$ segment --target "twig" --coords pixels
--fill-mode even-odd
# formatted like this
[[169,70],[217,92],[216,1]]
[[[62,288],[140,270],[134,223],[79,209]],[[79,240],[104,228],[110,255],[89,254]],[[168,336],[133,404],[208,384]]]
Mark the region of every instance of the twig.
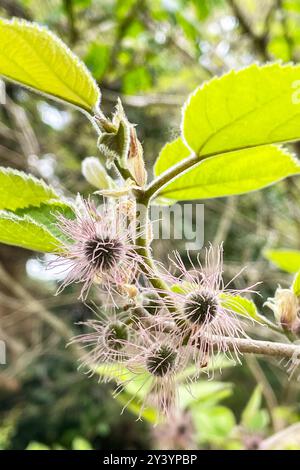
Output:
[[234,14],[238,20],[241,28],[248,36],[251,40],[255,48],[262,57],[266,60],[270,59],[267,49],[268,36],[268,32],[263,33],[265,34],[259,35],[255,34],[243,12],[235,0],[228,0],[228,3],[232,9]]
[[227,199],[224,212],[222,212],[221,220],[220,221],[213,243],[214,246],[218,245],[222,242],[225,242],[226,240],[231,227],[234,216],[236,212],[237,204],[237,198],[231,197]]
[[287,445],[297,443],[299,446],[300,440],[300,423],[296,423],[264,440],[259,447],[260,450],[277,450],[275,449],[282,450]]
[[40,301],[36,299],[20,284],[5,270],[0,263],[0,280],[3,285],[12,292],[19,298],[26,302],[30,303],[32,310],[39,318],[50,326],[62,337],[68,341],[72,335],[72,333],[66,324],[46,309]]
[[225,337],[219,338],[221,337],[214,336],[209,339],[213,344],[222,341],[228,348],[228,350],[233,352],[238,349],[241,353],[245,353],[268,356],[285,358],[289,359],[299,357],[299,365],[300,363],[300,346],[290,344],[256,340]]
[[65,11],[67,16],[69,28],[70,40],[71,46],[75,43],[78,38],[78,33],[75,22],[75,18],[73,1],[71,0],[63,0],[64,6]]
[[274,414],[274,410],[278,407],[278,402],[276,396],[265,375],[256,357],[252,356],[247,356],[246,361],[249,368],[257,383],[257,384],[261,385],[262,392],[265,398],[266,402],[273,425],[273,427],[276,432],[283,428],[283,423],[281,419]]

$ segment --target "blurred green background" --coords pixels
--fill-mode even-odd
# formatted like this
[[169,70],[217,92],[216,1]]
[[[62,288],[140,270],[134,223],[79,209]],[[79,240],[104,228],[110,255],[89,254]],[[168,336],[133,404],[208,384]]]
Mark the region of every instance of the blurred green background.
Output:
[[[300,448],[300,424],[299,385],[296,380],[288,380],[286,369],[275,361],[245,357],[242,366],[234,367],[226,361],[222,376],[216,369],[214,381],[208,382],[205,376],[195,387],[192,397],[184,394],[178,416],[173,422],[154,427],[146,421],[140,422],[130,409],[120,415],[122,405],[111,398],[112,386],[98,384],[96,377],[89,379],[77,369],[77,360],[65,345],[77,328],[74,323],[90,317],[86,307],[76,300],[79,292],[73,285],[55,298],[57,279],[51,272],[45,270],[42,257],[22,249],[0,245],[0,338],[7,344],[7,366],[0,365],[0,449],[90,449],[208,448],[213,449]],[[9,18],[15,16],[45,24],[62,38],[86,63],[101,87],[103,110],[111,113],[120,95],[130,121],[138,124],[137,133],[144,146],[146,161],[149,171],[164,143],[179,135],[180,108],[189,92],[204,81],[231,69],[272,60],[297,61],[300,57],[300,0],[0,0],[0,16]],[[278,284],[285,288],[290,285],[292,277],[278,270],[263,258],[266,247],[300,249],[299,236],[300,232],[299,179],[291,178],[262,191],[242,196],[205,201],[205,241],[215,243],[225,242],[225,277],[229,279],[244,267],[248,267],[235,283],[237,287],[262,281],[262,298],[255,299],[264,314],[269,314],[262,301],[273,294]],[[7,100],[0,108],[0,164],[34,173],[68,195],[93,191],[81,176],[80,168],[83,158],[97,154],[95,135],[84,115],[10,84],[6,84]],[[156,257],[167,263],[167,253],[176,248],[184,254],[184,242],[168,240],[154,243]],[[251,333],[259,338],[277,339],[275,334],[257,326]],[[296,144],[292,149],[297,154],[300,149]]]

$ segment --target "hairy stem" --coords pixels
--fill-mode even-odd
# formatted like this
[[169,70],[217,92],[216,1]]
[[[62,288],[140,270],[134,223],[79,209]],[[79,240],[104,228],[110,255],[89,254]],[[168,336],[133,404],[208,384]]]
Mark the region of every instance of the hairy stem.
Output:
[[145,191],[145,199],[149,201],[151,199],[167,184],[176,177],[197,164],[198,164],[204,159],[195,154],[191,154],[189,157],[183,160],[176,165],[173,166],[162,174],[149,184]]
[[281,343],[266,341],[248,339],[244,339],[225,337],[211,337],[212,343],[222,340],[223,344],[225,343],[230,351],[234,351],[238,348],[241,353],[246,353],[269,356],[285,358],[290,359],[294,358],[299,360],[300,365],[300,346],[296,345]]
[[158,290],[158,294],[164,298],[167,294],[163,293],[169,290],[168,286],[161,278],[154,260],[152,256],[150,245],[151,241],[149,238],[150,227],[149,214],[149,201],[145,201],[143,192],[136,195],[136,200],[138,207],[139,212],[136,214],[138,223],[137,230],[137,239],[136,237],[137,252],[143,257],[143,261],[142,270],[146,267],[149,277],[148,279],[153,287]]
[[285,335],[290,342],[292,342],[296,340],[297,339],[293,333],[287,330],[282,329],[282,328],[271,321],[264,316],[260,314],[258,314],[258,318],[260,322],[267,326],[271,329],[277,333],[282,334],[280,335]]

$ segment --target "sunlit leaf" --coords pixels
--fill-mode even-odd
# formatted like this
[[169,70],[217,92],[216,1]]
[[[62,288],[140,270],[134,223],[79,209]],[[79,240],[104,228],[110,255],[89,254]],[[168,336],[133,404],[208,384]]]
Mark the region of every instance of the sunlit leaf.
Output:
[[197,155],[204,156],[223,153],[267,144],[280,143],[300,139],[300,112],[299,85],[300,67],[292,65],[283,65],[276,63],[263,66],[255,64],[239,71],[232,71],[225,75],[214,79],[206,83],[195,91],[186,103],[183,115],[183,135],[188,145]]
[[295,277],[292,285],[292,289],[295,294],[295,295],[300,297],[300,270],[296,275]]
[[[271,145],[258,147],[220,155],[203,160],[198,166],[178,177],[160,191],[159,196],[168,199],[179,200],[202,199],[213,198],[245,193],[260,189],[291,175],[300,173],[300,163],[291,155],[287,151],[276,146]],[[190,152],[180,138],[164,146],[155,165],[155,176],[159,175],[188,156]]]
[[72,442],[72,449],[75,450],[93,450],[92,445],[85,439],[81,437],[75,437]]
[[52,450],[48,446],[42,443],[35,441],[31,441],[27,446],[25,450],[33,451]]
[[0,19],[0,74],[8,79],[14,81],[47,95],[70,103],[90,113],[94,112],[97,108],[100,95],[98,88],[87,68],[69,49],[63,42],[46,28],[23,20],[16,19],[10,20]]
[[156,424],[163,419],[155,408],[147,406],[148,407],[143,407],[143,403],[137,398],[133,396],[126,391],[119,393],[116,398],[118,402],[124,406],[128,410],[132,412],[135,416],[143,418],[152,424]]
[[59,197],[52,187],[49,186],[43,181],[25,173],[11,168],[6,168],[0,167],[0,209],[12,210],[13,211],[19,208],[24,208],[30,206],[38,206],[42,203],[50,201],[52,199],[58,199]]
[[284,271],[291,273],[295,273],[300,270],[300,251],[294,250],[287,250],[284,249],[280,250],[266,250],[263,255],[270,261],[278,267]]
[[39,224],[29,217],[27,216],[20,217],[11,212],[4,211],[0,211],[0,243],[4,243],[42,252],[54,252],[58,251],[60,244],[59,240],[53,236],[47,228]]
[[224,307],[237,313],[240,315],[252,318],[252,319],[259,320],[259,316],[254,302],[249,299],[245,298],[241,296],[228,294],[229,293],[225,293],[220,295],[222,303]]
[[64,216],[65,218],[72,219],[76,216],[72,206],[62,201],[56,200],[51,200],[47,203],[43,203],[38,207],[32,207],[32,206],[22,209],[17,209],[14,213],[17,215],[22,217],[27,216],[40,225],[44,226],[53,236],[61,240],[65,240],[66,238],[64,234],[60,230],[57,224],[58,222],[58,216]]

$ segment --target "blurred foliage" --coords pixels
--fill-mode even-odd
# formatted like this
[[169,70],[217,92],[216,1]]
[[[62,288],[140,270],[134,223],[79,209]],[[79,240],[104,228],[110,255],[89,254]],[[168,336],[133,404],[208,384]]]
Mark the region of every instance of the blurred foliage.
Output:
[[[76,369],[72,348],[65,349],[66,339],[72,335],[72,323],[87,318],[88,312],[75,299],[78,293],[75,286],[53,298],[58,280],[44,271],[42,261],[28,251],[0,246],[0,332],[7,344],[8,365],[0,375],[0,448],[23,449],[79,449],[183,448],[254,449],[260,446],[300,448],[300,429],[299,384],[295,380],[287,381],[287,373],[272,363],[245,358],[242,368],[224,368],[222,377],[215,371],[215,381],[207,382],[205,375],[195,386],[194,395],[200,399],[189,400],[190,395],[183,390],[180,414],[172,423],[161,424],[153,429],[145,419],[141,424],[129,410],[120,415],[121,404],[111,398],[111,386],[98,384],[95,376],[89,379]],[[144,145],[147,165],[152,165],[164,143],[179,135],[180,107],[188,93],[205,80],[234,68],[275,59],[299,61],[300,52],[300,1],[294,0],[93,0],[0,0],[1,17],[18,16],[47,25],[63,39],[85,62],[101,86],[103,107],[107,114],[113,110],[117,97],[121,96],[130,120],[138,124],[137,132]],[[270,188],[246,195],[205,201],[205,240],[218,243],[224,240],[225,254],[225,274],[228,280],[247,265],[247,269],[233,282],[237,288],[263,280],[262,299],[256,299],[262,314],[270,314],[262,305],[264,299],[273,295],[278,283],[285,287],[292,285],[293,275],[281,271],[263,256],[267,249],[299,250],[299,179],[291,178]],[[60,194],[65,186],[67,196],[78,191],[86,195],[91,189],[81,176],[80,170],[82,158],[97,154],[94,132],[81,114],[8,84],[6,104],[0,107],[0,164],[28,171],[52,184]],[[169,240],[153,243],[157,256],[166,262],[166,253],[175,248],[183,250],[184,242]],[[290,148],[299,156],[299,145]],[[53,322],[52,317],[64,323]],[[24,292],[15,286],[23,286]]]

